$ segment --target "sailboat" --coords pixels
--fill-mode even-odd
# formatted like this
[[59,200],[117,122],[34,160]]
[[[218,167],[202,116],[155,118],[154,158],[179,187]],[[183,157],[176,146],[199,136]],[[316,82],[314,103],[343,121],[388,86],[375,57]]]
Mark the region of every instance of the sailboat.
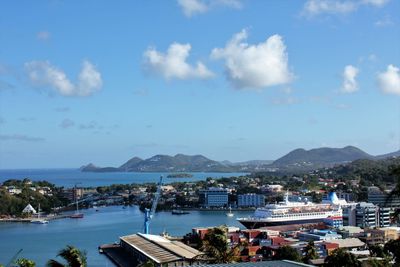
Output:
[[71,215],[70,218],[75,219],[83,218],[84,216],[84,214],[79,212],[78,201],[77,193],[76,189],[76,185],[75,188],[75,193],[76,209],[75,214]]
[[233,214],[232,211],[231,206],[229,206],[229,212],[225,214],[227,215],[225,216],[232,217],[234,216],[234,212]]
[[40,216],[40,203],[38,206],[38,218],[36,219],[31,220],[30,222],[36,224],[48,224],[48,221],[44,219],[41,219]]

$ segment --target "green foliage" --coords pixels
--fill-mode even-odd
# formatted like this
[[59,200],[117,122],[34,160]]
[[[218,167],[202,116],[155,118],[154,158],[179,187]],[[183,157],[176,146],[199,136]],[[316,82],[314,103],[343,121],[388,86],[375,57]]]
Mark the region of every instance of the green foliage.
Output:
[[235,262],[239,260],[239,256],[240,250],[239,245],[233,248],[229,248],[227,240],[227,228],[224,226],[220,226],[209,230],[205,236],[203,240],[201,250],[205,252],[210,259],[210,263],[226,263]]
[[61,263],[53,259],[52,259],[47,262],[47,266],[50,267],[87,267],[87,261],[86,252],[80,250],[72,246],[68,245],[68,246],[60,251],[57,256],[61,257],[65,260],[66,264]]
[[400,266],[400,240],[398,239],[396,240],[391,240],[387,242],[384,246],[384,251],[392,256],[392,257],[396,264],[396,266]]
[[309,241],[306,247],[305,248],[305,255],[303,257],[303,261],[304,263],[308,263],[310,259],[315,259],[319,258],[318,254],[316,250],[315,245],[313,241]]
[[18,267],[35,267],[36,265],[34,261],[28,259],[22,258],[21,258],[17,260],[16,263]]
[[354,255],[348,252],[344,249],[340,248],[335,250],[327,257],[326,257],[324,266],[327,267],[361,267],[361,264]]
[[282,246],[278,248],[275,255],[273,256],[273,260],[288,260],[300,262],[302,261],[300,254],[298,252],[295,248],[288,246]]

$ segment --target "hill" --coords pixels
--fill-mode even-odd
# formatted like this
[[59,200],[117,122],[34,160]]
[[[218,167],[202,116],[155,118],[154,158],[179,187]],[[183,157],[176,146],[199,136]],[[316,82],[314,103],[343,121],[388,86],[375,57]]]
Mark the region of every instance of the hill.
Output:
[[81,171],[90,172],[107,172],[111,171],[130,172],[231,172],[238,171],[238,168],[232,166],[228,166],[217,161],[212,160],[200,155],[190,155],[178,154],[174,156],[164,155],[156,155],[147,159],[143,159],[136,157],[129,160],[117,168],[110,167],[104,168],[98,167],[92,164],[81,167]]
[[343,148],[329,148],[327,147],[308,150],[302,149],[297,149],[292,151],[286,155],[274,161],[272,165],[278,167],[307,167],[311,168],[327,166],[332,166],[336,164],[344,163],[353,161],[359,159],[374,159],[374,156],[368,154],[360,149],[353,146],[347,146]]

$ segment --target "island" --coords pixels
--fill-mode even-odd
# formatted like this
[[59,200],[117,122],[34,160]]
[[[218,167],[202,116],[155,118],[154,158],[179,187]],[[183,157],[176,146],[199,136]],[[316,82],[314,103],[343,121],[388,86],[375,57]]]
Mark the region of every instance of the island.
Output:
[[168,175],[167,174],[167,178],[192,178],[193,176],[192,174],[188,173],[173,173]]

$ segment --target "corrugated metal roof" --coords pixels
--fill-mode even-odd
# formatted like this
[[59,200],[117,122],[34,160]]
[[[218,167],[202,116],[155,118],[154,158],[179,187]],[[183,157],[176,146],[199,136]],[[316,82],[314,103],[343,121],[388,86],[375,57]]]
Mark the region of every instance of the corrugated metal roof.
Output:
[[187,259],[192,259],[202,254],[201,252],[186,245],[180,242],[176,241],[171,241],[167,239],[160,236],[153,235],[137,234],[132,235],[120,237],[120,239],[145,255],[151,259],[158,263],[164,263],[182,260]]

